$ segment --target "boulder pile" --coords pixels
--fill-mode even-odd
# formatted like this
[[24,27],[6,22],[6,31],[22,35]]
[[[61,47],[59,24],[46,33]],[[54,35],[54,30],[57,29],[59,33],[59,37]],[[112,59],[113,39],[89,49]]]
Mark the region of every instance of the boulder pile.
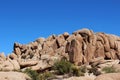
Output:
[[101,57],[105,60],[119,60],[120,58],[120,37],[114,35],[102,33],[103,32],[95,33],[91,30],[87,29],[82,29],[77,31],[76,31],[71,34],[70,34],[66,32],[62,34],[58,35],[52,35],[45,39],[46,38],[39,38],[33,42],[26,44],[14,43],[14,49],[12,53],[10,55],[6,56],[2,53],[0,55],[0,70],[5,71],[9,71],[22,69],[23,70],[27,68],[31,68],[33,70],[44,70],[49,68],[53,65],[56,60],[60,60],[63,58],[64,58],[75,64],[79,66],[83,64],[89,64],[93,62],[97,58],[101,58]]

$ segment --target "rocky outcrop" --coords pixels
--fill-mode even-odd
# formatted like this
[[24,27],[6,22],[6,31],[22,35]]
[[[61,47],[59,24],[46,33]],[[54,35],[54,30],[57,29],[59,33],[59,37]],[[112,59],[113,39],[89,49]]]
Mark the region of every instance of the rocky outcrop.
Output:
[[66,32],[57,36],[58,35],[52,35],[45,39],[46,38],[40,38],[36,40],[35,41],[25,45],[25,44],[14,43],[14,49],[12,53],[6,57],[3,53],[1,54],[0,55],[0,69],[5,70],[9,70],[24,69],[29,67],[30,68],[34,70],[43,70],[52,66],[56,60],[60,60],[60,59],[64,58],[68,60],[76,65],[89,64],[95,62],[95,64],[99,64],[93,60],[99,57],[103,59],[104,60],[113,60],[120,59],[120,37],[114,35],[106,34],[101,32],[97,33],[95,33],[91,30],[87,29],[82,29],[72,33],[70,36],[70,34]]
[[120,73],[107,73],[109,74],[105,74],[99,75],[99,76],[94,79],[96,80],[120,80],[120,75],[119,77]]

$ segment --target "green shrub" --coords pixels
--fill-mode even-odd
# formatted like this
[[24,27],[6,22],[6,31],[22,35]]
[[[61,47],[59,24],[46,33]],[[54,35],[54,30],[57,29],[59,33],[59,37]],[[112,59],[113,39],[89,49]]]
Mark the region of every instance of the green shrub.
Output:
[[54,76],[51,72],[47,71],[48,72],[39,73],[36,71],[29,69],[27,69],[23,72],[29,75],[32,79],[33,80],[47,80],[53,78],[54,78]]
[[39,74],[39,78],[41,79],[38,80],[46,80],[55,78],[55,77],[51,72],[47,71],[47,72],[42,73],[44,74]]
[[64,74],[69,73],[72,71],[72,65],[69,61],[62,59],[61,61],[58,61],[54,64],[53,69],[58,72],[56,73],[62,75]]
[[86,73],[87,69],[86,66],[81,66],[80,69],[81,72]]
[[83,66],[79,68],[78,68],[68,61],[64,59],[60,60],[62,61],[58,61],[54,64],[53,68],[57,73],[58,74],[62,75],[66,74],[70,74],[74,76],[84,76],[85,71],[86,73],[86,68],[87,67]]
[[72,71],[73,76],[84,76],[84,72],[82,72],[80,68],[74,67],[73,66]]
[[104,71],[106,73],[112,73],[116,72],[115,68],[111,67],[105,67],[101,70]]
[[32,79],[33,80],[40,80],[39,75],[37,72],[30,69],[27,69],[23,72],[29,75]]

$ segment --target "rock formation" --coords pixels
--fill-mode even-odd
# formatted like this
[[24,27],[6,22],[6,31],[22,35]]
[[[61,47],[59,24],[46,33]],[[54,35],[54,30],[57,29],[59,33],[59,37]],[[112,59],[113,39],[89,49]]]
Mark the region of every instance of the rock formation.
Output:
[[106,60],[111,60],[120,59],[120,37],[114,35],[106,34],[101,32],[97,33],[95,33],[91,30],[87,29],[84,29],[73,32],[72,34],[70,34],[66,32],[62,34],[58,35],[52,35],[49,37],[45,39],[46,38],[40,38],[36,40],[35,41],[25,45],[25,44],[14,43],[14,49],[12,53],[6,57],[3,53],[1,54],[0,55],[0,70],[4,70],[7,71],[23,69],[30,68],[34,70],[44,70],[51,67],[57,59],[58,60],[64,58],[68,60],[76,65],[89,64],[94,60],[99,57],[101,57]]

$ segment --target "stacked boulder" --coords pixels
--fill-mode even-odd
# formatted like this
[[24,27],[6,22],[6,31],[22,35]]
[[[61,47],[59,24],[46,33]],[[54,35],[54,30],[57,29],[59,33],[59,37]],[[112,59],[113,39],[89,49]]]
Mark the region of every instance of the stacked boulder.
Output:
[[95,33],[91,30],[87,29],[84,29],[73,32],[70,36],[70,34],[66,32],[64,34],[58,35],[52,35],[46,39],[44,38],[40,38],[36,40],[35,41],[25,45],[17,43],[14,43],[14,48],[13,53],[12,53],[6,57],[5,58],[4,54],[0,54],[0,69],[3,70],[16,70],[30,68],[34,70],[44,70],[49,68],[53,65],[56,60],[60,60],[63,58],[67,59],[68,60],[76,65],[88,64],[98,57],[101,57],[106,60],[111,60],[120,59],[120,37],[114,35],[106,34],[101,32],[99,33]]

